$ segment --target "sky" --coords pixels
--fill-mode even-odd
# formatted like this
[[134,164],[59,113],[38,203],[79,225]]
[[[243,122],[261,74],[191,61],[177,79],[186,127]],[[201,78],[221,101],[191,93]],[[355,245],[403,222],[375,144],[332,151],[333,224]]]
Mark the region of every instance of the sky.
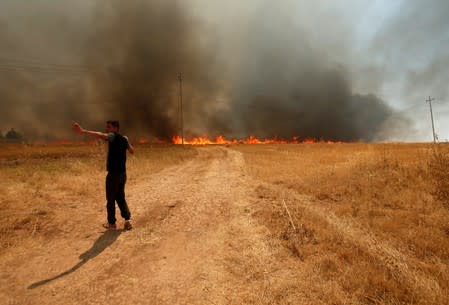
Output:
[[[47,135],[64,127],[65,121],[72,117],[92,124],[117,111],[124,112],[123,120],[135,129],[142,129],[146,122],[152,122],[145,132],[164,138],[177,130],[176,98],[156,99],[148,91],[176,92],[177,71],[185,71],[187,101],[186,118],[190,134],[227,133],[233,136],[243,136],[254,133],[264,136],[289,136],[300,132],[322,137],[376,141],[431,141],[432,135],[428,97],[435,98],[433,105],[436,132],[440,141],[449,141],[449,0],[340,0],[292,0],[274,1],[266,0],[226,1],[204,0],[132,0],[128,1],[74,0],[62,1],[52,0],[3,0],[0,4],[0,129],[4,133],[10,126],[37,136]],[[38,62],[39,71],[50,66],[69,65],[72,72],[80,67],[99,66],[102,73],[84,71],[81,77],[53,76],[14,70],[19,66],[28,67]],[[284,116],[291,124],[279,122],[278,126],[266,128],[274,120],[281,121]],[[142,112],[140,100],[152,100]],[[347,122],[348,113],[355,117],[353,122]],[[139,78],[140,82],[127,82],[132,78]],[[323,122],[328,122],[329,128],[322,128]],[[335,103],[328,102],[333,93]],[[255,113],[249,114],[247,109],[256,109]]]
[[[355,49],[365,65],[369,65],[370,60],[384,67],[385,71],[383,75],[385,79],[382,85],[377,88],[373,88],[362,79],[357,85],[360,90],[374,89],[379,96],[401,111],[413,120],[416,129],[409,139],[425,140],[432,139],[431,119],[429,103],[425,102],[429,96],[435,99],[433,106],[436,133],[441,141],[449,141],[449,92],[448,73],[439,71],[446,69],[449,58],[449,8],[447,4],[440,5],[441,1],[422,2],[416,5],[411,1],[396,1],[377,0],[360,9],[360,13],[354,13],[353,16],[358,16],[354,23],[358,28],[355,41],[357,45]],[[379,36],[389,36],[398,35],[396,39],[391,37],[387,43],[381,44]],[[423,84],[419,83],[422,77],[428,77],[430,82],[423,80]],[[372,54],[372,58],[363,57],[365,53]],[[408,7],[408,2],[413,3]]]

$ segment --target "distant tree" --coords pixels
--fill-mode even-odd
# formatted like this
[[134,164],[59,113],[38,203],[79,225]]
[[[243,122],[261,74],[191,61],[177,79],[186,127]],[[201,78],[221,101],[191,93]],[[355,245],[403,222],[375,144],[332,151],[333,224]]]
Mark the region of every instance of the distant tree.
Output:
[[0,130],[0,139],[3,139],[4,138],[2,132]]
[[14,128],[11,128],[6,134],[6,139],[9,140],[13,141],[17,141],[22,139],[22,135],[16,131],[15,132]]

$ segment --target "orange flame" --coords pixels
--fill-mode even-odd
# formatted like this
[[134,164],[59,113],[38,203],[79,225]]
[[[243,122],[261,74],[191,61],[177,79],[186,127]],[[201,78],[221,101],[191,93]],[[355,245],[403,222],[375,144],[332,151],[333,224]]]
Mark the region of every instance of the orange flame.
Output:
[[[248,138],[239,140],[237,139],[228,140],[222,135],[218,135],[214,140],[210,140],[207,136],[194,137],[190,139],[184,139],[184,144],[191,145],[221,145],[244,144],[256,145],[269,144],[311,144],[320,143],[335,144],[343,142],[323,141],[317,141],[313,139],[307,138],[303,140],[299,140],[297,136],[289,140],[273,138],[269,139],[259,139],[255,136],[249,136]],[[178,135],[174,135],[172,139],[172,143],[178,145],[183,143],[182,137]]]
[[[298,137],[294,137],[288,140],[280,138],[272,138],[260,139],[255,136],[250,136],[244,139],[226,139],[222,134],[212,139],[210,139],[206,136],[193,137],[188,139],[184,138],[184,144],[191,145],[225,145],[246,144],[250,145],[283,144],[314,144],[318,143],[327,144],[343,144],[341,141],[317,140],[310,138],[299,139]],[[46,142],[47,145],[67,146],[78,145],[93,145],[98,144],[97,140],[80,141],[62,140]],[[167,144],[168,142],[164,140],[156,139],[141,138],[135,141],[136,143],[141,145],[152,144]],[[176,135],[172,137],[172,143],[178,145],[183,144],[182,136]]]
[[[332,141],[316,140],[311,138],[299,139],[298,137],[294,137],[288,140],[279,138],[272,138],[260,139],[255,136],[250,136],[244,139],[227,139],[222,135],[220,135],[210,140],[207,136],[192,137],[188,139],[184,138],[184,144],[191,145],[225,145],[246,144],[250,145],[283,144],[314,144],[318,143],[331,144],[341,144],[344,142],[338,141]],[[54,141],[46,142],[47,145],[70,146],[75,145],[94,145],[99,143],[96,140],[82,141],[60,140]],[[168,142],[164,140],[156,139],[150,140],[146,138],[141,138],[136,140],[137,144],[143,145],[150,144],[167,144]],[[183,144],[182,136],[176,135],[172,137],[172,143],[178,145]]]

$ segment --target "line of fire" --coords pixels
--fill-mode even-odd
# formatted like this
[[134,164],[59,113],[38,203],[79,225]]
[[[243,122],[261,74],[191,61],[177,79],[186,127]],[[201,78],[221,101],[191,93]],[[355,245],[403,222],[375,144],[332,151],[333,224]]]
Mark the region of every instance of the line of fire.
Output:
[[[172,137],[171,141],[157,140],[151,140],[143,138],[137,140],[135,144],[142,145],[184,145],[237,145],[252,145],[285,144],[341,144],[344,142],[338,141],[330,141],[310,139],[301,139],[294,137],[291,139],[282,139],[272,138],[260,139],[255,136],[250,136],[244,139],[227,139],[221,135],[211,139],[206,136],[202,136],[189,138],[185,138],[184,142],[181,136],[177,135]],[[94,145],[99,144],[97,140],[82,141],[62,140],[50,141],[40,144],[55,145]]]

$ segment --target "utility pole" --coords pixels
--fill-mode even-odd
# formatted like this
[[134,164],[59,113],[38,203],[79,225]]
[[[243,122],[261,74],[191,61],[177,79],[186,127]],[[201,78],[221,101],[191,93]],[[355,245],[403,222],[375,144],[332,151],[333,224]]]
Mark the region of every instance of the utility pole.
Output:
[[436,136],[434,124],[433,114],[432,105],[432,101],[436,100],[434,99],[436,98],[431,98],[429,95],[429,98],[425,101],[429,103],[430,109],[431,118],[432,126],[433,138],[435,144],[436,142]]
[[179,73],[179,93],[180,111],[180,117],[181,129],[182,145],[184,145],[184,134],[183,117],[183,104],[182,87],[182,73]]

